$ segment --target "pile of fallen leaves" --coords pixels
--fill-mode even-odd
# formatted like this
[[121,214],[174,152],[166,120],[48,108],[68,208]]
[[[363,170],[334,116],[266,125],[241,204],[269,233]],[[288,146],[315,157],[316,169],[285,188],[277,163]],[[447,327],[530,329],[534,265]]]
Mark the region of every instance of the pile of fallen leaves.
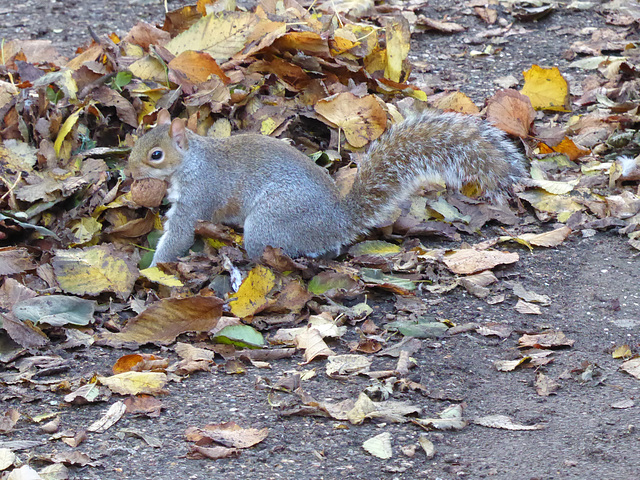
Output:
[[[87,427],[88,432],[104,432],[128,411],[159,416],[166,383],[197,371],[211,371],[218,357],[228,372],[240,372],[301,351],[304,364],[326,357],[329,378],[363,373],[380,382],[385,401],[374,403],[366,393],[345,403],[327,404],[313,400],[300,387],[304,374],[264,388],[297,393],[300,402],[282,413],[323,415],[357,424],[369,418],[403,422],[420,410],[385,398],[396,389],[424,390],[421,385],[405,380],[420,339],[469,330],[505,338],[513,332],[501,326],[458,325],[430,318],[419,293],[442,294],[460,286],[492,305],[517,297],[516,311],[537,315],[550,300],[515,283],[501,282],[491,269],[519,261],[517,249],[554,247],[574,232],[588,235],[612,227],[629,236],[631,245],[640,249],[640,156],[640,102],[639,47],[630,40],[639,19],[633,19],[622,32],[594,32],[592,40],[571,45],[572,66],[593,72],[573,92],[559,69],[534,65],[525,73],[522,89],[505,88],[489,99],[483,112],[460,91],[430,95],[410,83],[411,65],[407,60],[411,30],[431,27],[450,34],[461,30],[453,24],[419,16],[419,1],[404,7],[375,7],[367,2],[280,2],[264,0],[251,12],[228,7],[229,3],[205,1],[168,13],[162,28],[140,22],[126,36],[97,39],[67,61],[47,41],[4,41],[0,58],[0,241],[0,273],[4,279],[0,289],[0,382],[6,386],[42,386],[62,394],[66,405],[109,400],[113,393],[129,397],[115,403],[99,424]],[[346,190],[355,170],[350,161],[403,115],[427,106],[485,117],[520,141],[531,161],[530,177],[518,192],[516,207],[492,205],[433,186],[396,214],[393,224],[380,230],[381,239],[357,243],[342,261],[293,260],[269,249],[258,266],[250,265],[241,249],[240,234],[202,221],[198,230],[201,239],[184,261],[146,269],[161,229],[161,210],[144,208],[134,202],[123,169],[133,140],[153,124],[162,107],[187,119],[188,127],[202,135],[222,137],[241,132],[287,137],[332,172]],[[59,351],[96,345],[135,349],[144,344],[173,345],[177,360],[138,354],[122,356],[111,374],[61,383],[40,379],[65,360],[48,350],[54,343]],[[268,433],[226,424],[187,431],[187,439],[196,442],[192,456],[227,457],[264,439]],[[559,331],[550,338],[521,338],[522,357],[495,365],[501,370],[544,365],[552,348],[572,345]],[[455,249],[425,247],[416,236],[434,235],[459,244],[461,233],[474,233],[490,221],[502,223],[504,235]],[[373,322],[367,301],[381,292],[394,298],[397,320],[382,326]],[[464,428],[459,407],[437,419],[411,418],[424,428]],[[350,343],[351,354],[339,355],[331,348],[331,340],[344,336],[347,325],[360,325],[360,340]],[[396,370],[371,371],[370,353],[398,357]],[[383,435],[364,448],[383,458],[390,439]],[[0,423],[0,432],[9,433],[21,415],[11,409]],[[86,436],[86,431],[52,437],[76,448]],[[489,24],[497,21],[491,8],[476,6],[476,14]],[[486,418],[476,423],[517,429],[504,418]],[[554,388],[539,376],[536,386],[543,395]],[[56,432],[55,414],[34,421],[50,421],[48,432]],[[87,460],[51,458],[53,462],[91,464]],[[631,14],[619,6],[618,26]],[[184,342],[197,337],[199,348]],[[627,371],[640,376],[635,363]],[[495,248],[507,243],[513,251]],[[473,186],[464,189],[472,198]]]

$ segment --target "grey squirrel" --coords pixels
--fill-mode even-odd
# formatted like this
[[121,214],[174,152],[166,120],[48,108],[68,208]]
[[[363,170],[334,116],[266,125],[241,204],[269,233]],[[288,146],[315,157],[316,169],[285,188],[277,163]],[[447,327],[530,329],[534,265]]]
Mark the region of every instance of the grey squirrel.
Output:
[[193,245],[195,227],[198,219],[244,226],[244,247],[251,258],[259,257],[266,246],[279,247],[290,256],[316,256],[339,251],[340,247],[353,241],[360,235],[388,218],[396,206],[424,182],[443,181],[447,186],[459,189],[466,183],[475,182],[489,200],[502,201],[525,171],[525,158],[500,130],[473,116],[432,111],[413,116],[394,126],[369,147],[365,161],[361,162],[350,192],[342,197],[327,172],[299,151],[280,140],[262,135],[242,134],[222,139],[203,137],[188,130],[183,119],[171,119],[167,110],[161,110],[157,118],[157,126],[137,140],[130,154],[128,168],[135,178],[156,178],[169,182],[168,199],[171,204],[163,234],[156,248],[152,264],[174,261]]

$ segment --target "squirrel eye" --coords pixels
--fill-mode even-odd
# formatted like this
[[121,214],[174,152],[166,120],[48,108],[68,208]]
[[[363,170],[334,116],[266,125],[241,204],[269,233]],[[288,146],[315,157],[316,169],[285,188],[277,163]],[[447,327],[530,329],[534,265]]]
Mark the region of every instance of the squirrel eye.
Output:
[[164,154],[163,150],[158,148],[154,150],[149,154],[149,158],[152,162],[156,163],[161,162],[164,158]]

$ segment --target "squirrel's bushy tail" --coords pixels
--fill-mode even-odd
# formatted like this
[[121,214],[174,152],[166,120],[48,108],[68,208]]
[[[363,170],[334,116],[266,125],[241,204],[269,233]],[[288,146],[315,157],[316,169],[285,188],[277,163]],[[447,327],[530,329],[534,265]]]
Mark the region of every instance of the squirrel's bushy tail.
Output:
[[482,190],[483,196],[494,201],[502,201],[525,171],[525,160],[523,156],[502,131],[475,117],[468,115],[428,111],[409,118],[393,127],[369,147],[366,159],[360,164],[352,189],[343,200],[344,207],[353,217],[354,236],[378,225],[389,217],[399,203],[407,197],[420,185],[427,182],[444,182],[447,186],[457,189],[468,183],[476,183]]

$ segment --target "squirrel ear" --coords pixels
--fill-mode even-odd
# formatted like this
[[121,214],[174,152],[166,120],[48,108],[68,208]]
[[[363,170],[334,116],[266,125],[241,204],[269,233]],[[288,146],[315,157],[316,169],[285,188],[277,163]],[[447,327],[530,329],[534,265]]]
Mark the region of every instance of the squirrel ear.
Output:
[[158,113],[157,118],[157,125],[169,125],[171,122],[171,117],[169,112],[165,109],[161,109]]
[[185,150],[188,148],[187,139],[186,129],[186,125],[185,120],[180,118],[175,118],[171,123],[169,130],[169,135],[179,147]]

